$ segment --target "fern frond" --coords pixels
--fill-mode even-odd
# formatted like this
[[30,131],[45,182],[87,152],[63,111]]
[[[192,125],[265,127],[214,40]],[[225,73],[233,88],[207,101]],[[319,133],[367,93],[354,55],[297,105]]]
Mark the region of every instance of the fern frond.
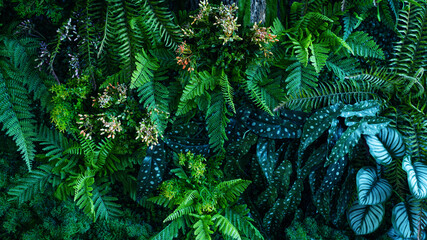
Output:
[[132,75],[130,88],[138,88],[142,86],[146,83],[152,81],[153,77],[154,77],[154,73],[159,67],[157,60],[154,59],[148,56],[146,52],[143,49],[142,52],[136,56],[136,68]]
[[233,97],[233,89],[228,80],[228,79],[227,75],[223,73],[220,78],[220,83],[222,92],[224,96],[224,98],[227,102],[227,103],[230,107],[232,109],[233,113],[236,113],[235,104],[234,106]]
[[93,192],[92,194],[93,189],[92,185],[93,185],[95,181],[94,176],[91,172],[90,170],[86,170],[84,174],[80,174],[78,178],[76,179],[74,187],[75,191],[74,196],[74,201],[77,202],[78,207],[84,211],[87,215],[92,216],[95,221],[96,218],[93,199],[92,198]]
[[144,107],[150,112],[151,112],[150,117],[152,122],[155,123],[160,134],[162,135],[167,126],[169,113],[169,92],[168,88],[160,82],[168,79],[168,77],[164,76],[166,73],[165,71],[161,72],[158,71],[154,73],[153,78],[138,88],[138,94],[141,103],[144,103]]
[[298,29],[308,29],[309,33],[313,33],[317,30],[324,30],[325,25],[322,23],[333,23],[333,20],[322,14],[318,12],[309,12],[306,14],[296,23],[295,28]]
[[247,78],[246,85],[246,90],[248,94],[257,106],[271,115],[274,115],[272,110],[277,104],[281,102],[284,95],[284,92],[277,81],[268,78],[269,74],[269,70],[268,66],[264,66],[256,64],[251,64],[246,71]]
[[216,214],[212,217],[212,221],[216,222],[215,223],[215,226],[219,231],[222,235],[228,236],[234,239],[235,239],[241,240],[242,239],[236,227],[225,217],[220,214]]
[[195,104],[193,106],[192,102],[197,102],[196,98],[203,96],[209,90],[213,90],[219,83],[218,78],[212,75],[206,71],[204,71],[197,74],[193,74],[191,77],[190,82],[186,85],[184,89],[178,105],[177,115],[182,115],[190,111]]
[[211,240],[211,236],[210,236],[213,232],[210,227],[213,223],[210,215],[203,215],[199,216],[196,216],[200,219],[193,225],[194,231],[194,235],[197,237],[194,239],[199,240]]
[[195,213],[196,211],[194,207],[195,206],[189,205],[191,206],[180,206],[176,209],[170,214],[169,214],[163,222],[166,222],[175,220],[185,215],[188,215],[192,213]]
[[116,197],[105,196],[104,191],[105,193],[105,188],[103,192],[96,185],[93,189],[92,194],[93,205],[95,213],[95,220],[100,219],[104,220],[108,220],[111,218],[116,218],[122,215],[122,211],[120,209],[121,205],[115,202],[118,200]]
[[224,148],[224,144],[227,139],[226,133],[225,129],[229,120],[226,115],[228,111],[226,107],[224,98],[220,92],[213,94],[206,114],[207,129],[209,138],[209,143],[212,149],[220,153],[224,153],[225,152]]
[[38,193],[43,192],[46,188],[48,183],[52,176],[52,166],[48,165],[42,165],[37,168],[39,169],[34,170],[27,174],[24,178],[19,180],[18,185],[13,187],[14,188],[9,189],[8,194],[12,196],[9,200],[12,201],[16,201],[20,204],[26,201],[30,200]]
[[380,91],[389,96],[393,95],[394,94],[396,90],[396,86],[399,82],[393,74],[389,74],[387,69],[385,68],[379,68],[377,69],[373,68],[368,72],[366,72],[349,76],[347,77],[348,79],[353,81],[362,83],[363,82],[368,83],[376,90]]
[[318,74],[312,65],[308,65],[307,67],[303,67],[300,62],[296,62],[288,66],[289,67],[285,70],[290,72],[285,81],[287,83],[286,88],[288,94],[293,94],[302,92],[307,91],[318,86],[317,84],[318,80]]
[[326,61],[328,57],[329,50],[327,45],[322,43],[316,44],[314,43],[310,45],[310,49],[312,54],[310,57],[310,60],[315,69],[318,74],[326,64]]
[[349,58],[336,55],[330,55],[330,56],[326,62],[326,67],[331,71],[342,81],[345,77],[353,75],[360,73],[360,70],[358,69],[359,63],[356,59],[352,58]]
[[248,180],[236,179],[232,179],[234,180],[230,180],[219,183],[215,188],[217,189],[220,194],[221,192],[221,198],[226,200],[227,201],[232,202],[236,200],[245,190],[249,185],[252,182]]
[[353,50],[355,56],[366,57],[376,58],[380,59],[384,59],[384,54],[381,48],[377,44],[374,40],[373,37],[369,36],[368,33],[359,31],[353,33],[348,37],[347,42],[348,44]]
[[252,223],[253,220],[248,216],[249,212],[249,210],[246,205],[237,205],[234,207],[225,209],[225,217],[230,220],[230,221],[233,225],[237,227],[237,229],[247,237],[254,240],[259,239],[263,240],[264,239],[262,235],[259,231]]
[[184,218],[180,217],[182,218],[179,218],[174,220],[161,231],[151,238],[149,239],[154,240],[171,240],[174,238],[178,237],[178,231],[186,226],[185,223]]
[[31,162],[34,158],[35,154],[35,146],[33,142],[35,135],[35,128],[33,119],[33,115],[30,110],[28,94],[25,88],[19,83],[11,80],[7,81],[0,72],[0,123],[2,123],[2,131],[6,130],[6,135],[12,137],[22,155],[22,157],[31,172]]
[[72,146],[70,141],[65,137],[64,138],[63,134],[57,131],[52,130],[47,127],[43,125],[40,125],[36,140],[40,142],[40,144],[46,146],[41,150],[46,151],[45,156],[49,157],[49,161],[51,161],[59,158],[63,156],[64,154],[65,149],[66,149]]
[[308,110],[308,111],[322,107],[331,105],[339,102],[343,102],[347,104],[370,99],[381,99],[376,89],[371,86],[371,84],[365,82],[357,83],[353,81],[345,81],[339,82],[330,83],[326,82],[320,83],[318,87],[309,92],[308,91],[295,94],[289,95],[285,101],[277,108],[284,107],[295,110]]

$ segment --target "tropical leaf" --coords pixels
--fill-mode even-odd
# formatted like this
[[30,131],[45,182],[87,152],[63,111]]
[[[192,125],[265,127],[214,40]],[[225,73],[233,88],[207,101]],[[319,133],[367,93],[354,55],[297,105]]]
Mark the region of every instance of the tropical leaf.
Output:
[[384,206],[382,204],[372,205],[361,205],[356,201],[352,207],[348,210],[347,217],[350,226],[354,232],[358,235],[363,235],[371,233],[375,231],[380,225],[382,221],[384,216],[385,210]]
[[257,148],[257,159],[261,168],[262,171],[266,179],[269,184],[272,182],[273,173],[279,156],[275,149],[275,144],[274,140],[269,140],[264,138],[260,138],[258,139]]
[[328,57],[329,49],[326,47],[329,47],[325,44],[319,44],[321,43],[317,44],[311,44],[310,47],[312,54],[310,57],[310,60],[315,69],[318,74],[326,64],[326,61]]
[[393,158],[399,158],[404,156],[405,152],[405,145],[402,137],[398,131],[392,128],[388,127],[381,130],[378,135],[365,135],[365,140],[369,147],[371,154],[377,162],[379,164],[387,165],[390,164]]
[[375,170],[375,168],[371,167],[362,167],[358,172],[356,178],[357,190],[358,194],[359,204],[364,205],[373,205],[385,202],[391,195],[392,191],[392,187],[387,180],[379,178]]
[[402,237],[406,239],[414,236],[418,235],[419,229],[424,229],[427,224],[426,211],[422,207],[422,202],[411,197],[405,202],[401,202],[397,204],[393,207],[391,220],[393,225],[394,230]]
[[413,163],[411,161],[411,157],[408,155],[406,155],[403,160],[402,164],[402,168],[407,172],[408,176],[407,176],[409,188],[413,196],[417,199],[423,199],[427,197],[427,166],[421,162],[417,162]]

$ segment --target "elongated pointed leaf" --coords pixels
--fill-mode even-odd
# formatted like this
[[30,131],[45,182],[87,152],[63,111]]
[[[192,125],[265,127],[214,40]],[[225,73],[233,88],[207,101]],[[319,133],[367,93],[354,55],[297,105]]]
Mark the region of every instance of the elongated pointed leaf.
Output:
[[301,144],[299,150],[299,156],[301,156],[306,148],[323,134],[330,126],[333,120],[337,118],[340,114],[340,111],[343,106],[341,103],[337,103],[337,104],[321,109],[316,112],[308,118],[304,126],[303,133],[301,139]]
[[370,136],[368,135],[364,137],[369,147],[371,154],[377,162],[379,164],[387,165],[391,163],[391,162],[394,157],[403,157],[405,153],[405,145],[402,137],[398,131],[392,128],[388,127],[382,129],[378,135]]
[[392,214],[392,222],[394,230],[403,238],[409,238],[414,235],[417,235],[419,229],[424,229],[426,225],[427,221],[426,217],[426,213],[422,208],[420,201],[413,198],[409,198],[408,202],[401,202],[397,204],[393,207]]
[[358,235],[363,235],[371,233],[375,231],[380,225],[383,219],[385,211],[383,204],[371,205],[361,205],[356,201],[354,205],[348,210],[347,219],[352,230]]
[[385,202],[391,195],[392,191],[392,187],[387,180],[378,178],[375,168],[371,167],[364,167],[359,170],[356,177],[357,190],[358,194],[359,204],[364,205],[373,205]]
[[412,164],[411,159],[409,155],[408,155],[406,156],[405,156],[402,163],[402,167],[407,173],[408,183],[410,190],[410,191],[414,197],[418,199],[422,199],[427,197],[427,166],[424,164],[420,162],[416,162]]
[[325,176],[321,185],[318,191],[318,193],[322,193],[330,190],[334,187],[340,182],[342,177],[344,174],[345,168],[347,164],[347,156],[345,156],[334,163],[333,163],[329,165]]
[[328,164],[334,163],[345,156],[358,142],[360,139],[362,132],[364,122],[360,122],[354,125],[353,125],[346,130],[337,142],[335,146],[333,148],[326,162],[325,161],[325,166],[330,165]]
[[350,117],[355,116],[359,117],[374,116],[380,111],[380,106],[381,106],[379,102],[375,100],[366,100],[368,101],[363,101],[350,105],[345,105],[342,110],[340,116],[343,117]]
[[162,180],[163,175],[166,164],[165,155],[165,151],[163,142],[161,142],[147,149],[146,156],[143,161],[140,168],[138,176],[138,196],[139,200],[142,196],[145,196],[152,192],[158,185]]
[[269,140],[265,138],[260,138],[258,139],[257,148],[257,159],[261,168],[262,171],[269,184],[271,183],[274,170],[278,158],[278,154],[275,150],[275,144],[274,140]]
[[257,111],[252,113],[245,123],[246,127],[259,136],[274,139],[294,138],[298,138],[301,136],[302,130],[301,124],[298,124],[293,121],[289,120],[276,116],[271,116],[265,112],[261,112]]

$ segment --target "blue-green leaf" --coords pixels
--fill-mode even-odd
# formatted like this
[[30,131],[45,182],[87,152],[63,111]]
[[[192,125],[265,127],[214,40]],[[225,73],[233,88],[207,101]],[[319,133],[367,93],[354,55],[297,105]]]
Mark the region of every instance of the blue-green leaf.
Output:
[[410,191],[414,197],[418,199],[422,199],[427,197],[427,166],[424,164],[420,162],[416,162],[412,164],[411,159],[412,158],[408,155],[404,157],[402,164],[402,168],[407,172],[408,176],[408,183],[410,190]]
[[278,158],[278,154],[275,150],[275,144],[274,140],[269,140],[265,138],[260,138],[258,139],[257,148],[257,159],[261,168],[262,171],[268,183],[270,184],[272,180],[272,177],[276,163]]
[[391,195],[393,189],[386,179],[381,179],[378,177],[374,167],[364,167],[359,170],[356,177],[357,190],[358,194],[359,204],[364,205],[373,205],[385,202]]
[[347,164],[347,156],[344,156],[344,157],[333,163],[329,165],[326,174],[320,187],[318,191],[318,193],[322,193],[330,190],[334,187],[340,182],[343,175],[344,175],[345,167]]
[[163,142],[158,143],[158,144],[148,148],[146,155],[141,165],[138,176],[138,198],[145,196],[152,192],[158,185],[162,180],[164,170],[166,166],[165,151]]
[[394,230],[403,238],[409,238],[414,235],[417,235],[419,229],[424,229],[426,225],[427,221],[426,216],[426,212],[422,208],[421,202],[413,198],[409,198],[407,202],[401,202],[397,204],[393,207],[392,214],[392,222]]
[[380,225],[382,221],[384,216],[385,210],[384,206],[382,204],[372,205],[361,205],[356,201],[354,205],[348,210],[347,219],[353,231],[358,235],[363,235],[371,233],[375,231]]
[[356,124],[349,127],[343,134],[337,142],[336,144],[333,148],[326,162],[325,161],[325,166],[330,165],[328,164],[334,163],[345,156],[358,142],[361,136],[362,132],[362,127],[364,122],[360,122]]
[[277,116],[272,116],[264,112],[257,111],[252,113],[245,123],[246,127],[259,136],[274,139],[295,138],[299,138],[301,134],[302,130],[301,129],[301,125],[297,124],[290,120],[284,119]]
[[340,116],[345,118],[355,116],[359,117],[374,116],[380,111],[380,106],[381,106],[379,102],[375,100],[367,100],[365,101],[361,101],[351,105],[345,105],[342,110]]
[[377,162],[379,164],[387,165],[391,163],[392,159],[395,157],[403,157],[405,153],[405,145],[402,137],[398,131],[392,128],[388,127],[381,130],[378,135],[371,136],[369,135],[365,136],[365,139],[368,145],[371,154]]
[[327,107],[321,109],[317,111],[312,115],[308,118],[304,126],[303,133],[301,139],[301,144],[299,150],[299,156],[301,156],[306,148],[323,134],[330,126],[333,120],[337,118],[340,115],[343,104],[338,102],[337,104]]

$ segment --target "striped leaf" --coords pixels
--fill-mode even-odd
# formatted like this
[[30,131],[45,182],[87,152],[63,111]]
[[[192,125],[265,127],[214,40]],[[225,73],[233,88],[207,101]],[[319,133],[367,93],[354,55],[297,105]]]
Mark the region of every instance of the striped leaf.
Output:
[[358,194],[359,204],[364,205],[373,205],[385,202],[391,195],[392,191],[392,187],[387,180],[378,178],[374,167],[364,167],[359,170],[356,177],[357,189]]
[[383,204],[371,205],[361,205],[356,201],[354,205],[350,208],[347,215],[347,219],[353,231],[358,235],[363,235],[371,233],[375,231],[380,225],[383,219],[385,211]]
[[408,183],[410,190],[410,191],[415,198],[419,199],[423,199],[427,197],[427,166],[424,164],[420,162],[416,162],[412,164],[411,159],[409,155],[408,155],[406,156],[405,156],[402,163],[402,167],[407,173]]
[[364,137],[369,147],[371,154],[377,162],[379,164],[386,165],[390,164],[394,157],[403,157],[405,153],[405,145],[402,137],[398,131],[389,127],[387,127],[380,130],[379,134],[375,135],[368,135]]
[[393,207],[392,214],[392,222],[394,230],[403,238],[409,238],[417,235],[419,229],[424,229],[427,223],[426,214],[424,210],[422,209],[420,201],[413,198],[409,198],[408,202],[401,202],[397,204]]

